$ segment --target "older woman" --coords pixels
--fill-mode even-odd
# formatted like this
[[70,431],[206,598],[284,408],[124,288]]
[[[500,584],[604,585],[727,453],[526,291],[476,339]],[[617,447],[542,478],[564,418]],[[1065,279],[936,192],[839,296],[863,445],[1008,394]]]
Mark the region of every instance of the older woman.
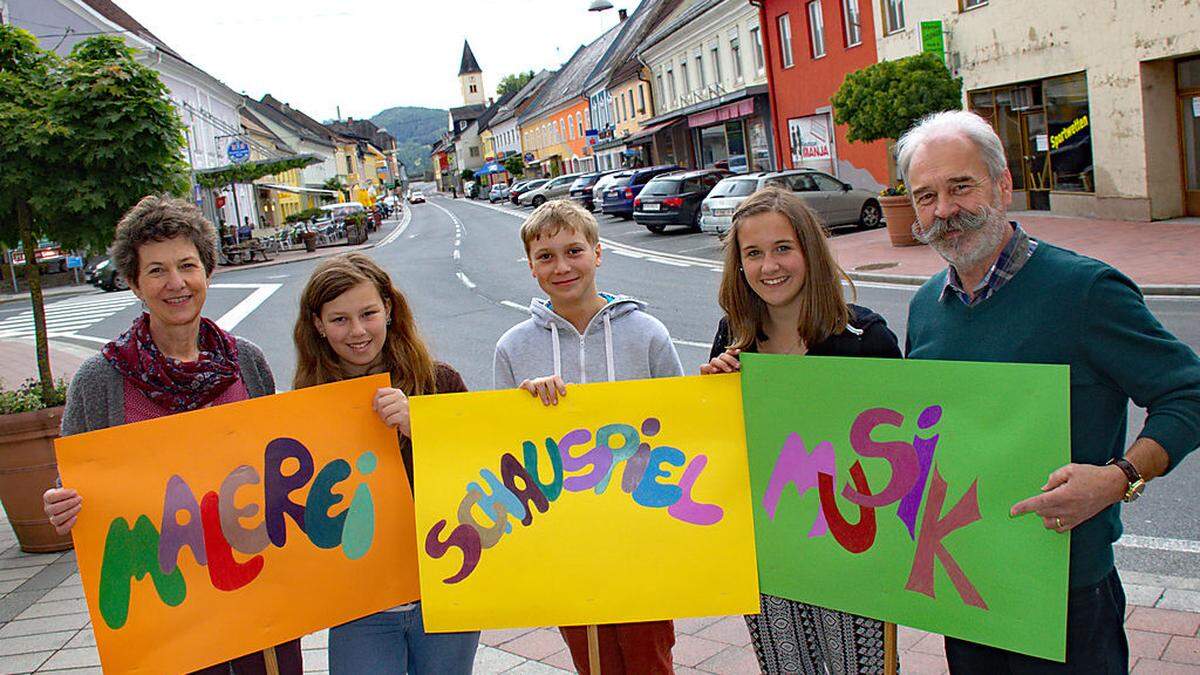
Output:
[[[83,363],[70,384],[62,424],[65,436],[275,393],[274,379],[263,355],[257,346],[224,331],[202,315],[206,292],[217,261],[217,236],[213,227],[193,204],[166,196],[147,196],[129,211],[118,225],[111,253],[116,267],[146,309],[126,332]],[[295,640],[204,669],[201,673],[302,673],[300,642]],[[82,495],[64,486],[44,493],[45,512],[60,533],[70,532],[82,507]]]

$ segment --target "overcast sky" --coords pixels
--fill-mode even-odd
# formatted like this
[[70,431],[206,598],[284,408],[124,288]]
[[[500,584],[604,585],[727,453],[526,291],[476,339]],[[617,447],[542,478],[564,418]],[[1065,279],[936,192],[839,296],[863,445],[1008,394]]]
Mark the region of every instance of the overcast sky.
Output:
[[464,38],[468,40],[483,71],[489,97],[504,74],[561,66],[579,46],[594,39],[618,21],[617,8],[634,9],[639,0],[610,0],[615,8],[601,13],[587,12],[591,0],[265,0],[115,0],[119,5],[185,58],[234,89],[259,99],[266,92],[320,120],[334,118],[339,105],[343,117],[369,117],[390,106],[407,105],[447,108],[462,104],[457,76]]

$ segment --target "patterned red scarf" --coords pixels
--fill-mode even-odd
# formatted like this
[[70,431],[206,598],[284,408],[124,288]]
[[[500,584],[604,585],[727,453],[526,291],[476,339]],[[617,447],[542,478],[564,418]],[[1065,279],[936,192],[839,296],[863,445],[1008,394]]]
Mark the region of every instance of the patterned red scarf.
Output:
[[151,338],[148,314],[142,314],[129,329],[115,340],[106,344],[102,351],[105,358],[125,379],[127,386],[131,384],[139,389],[154,403],[174,413],[198,409],[212,402],[240,378],[240,371],[236,338],[205,317],[201,319],[198,342],[199,358],[193,362],[184,362],[165,356]]

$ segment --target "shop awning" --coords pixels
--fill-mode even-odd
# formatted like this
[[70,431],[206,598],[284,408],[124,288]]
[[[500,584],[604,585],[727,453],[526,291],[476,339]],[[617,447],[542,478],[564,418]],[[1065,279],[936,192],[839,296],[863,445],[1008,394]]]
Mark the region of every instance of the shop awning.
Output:
[[271,189],[286,192],[301,194],[321,194],[331,196],[338,196],[338,192],[332,190],[294,186],[281,184],[261,183],[254,183],[254,187]]
[[499,173],[503,173],[507,171],[505,167],[497,162],[493,161],[487,163],[480,169],[474,172],[476,177]]
[[652,125],[624,139],[626,144],[637,144],[649,142],[656,133],[680,121],[680,119],[674,119]]

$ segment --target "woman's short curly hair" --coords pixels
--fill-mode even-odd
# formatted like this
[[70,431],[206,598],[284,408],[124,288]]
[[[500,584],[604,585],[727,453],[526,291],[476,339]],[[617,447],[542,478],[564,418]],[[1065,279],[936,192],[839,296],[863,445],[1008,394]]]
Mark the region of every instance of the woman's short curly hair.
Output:
[[138,251],[143,244],[152,241],[160,242],[182,236],[188,238],[194,245],[208,275],[212,274],[216,267],[218,240],[214,226],[205,218],[199,208],[187,201],[166,195],[151,195],[144,197],[123,216],[117,226],[111,253],[116,269],[129,284],[136,285],[140,266]]

